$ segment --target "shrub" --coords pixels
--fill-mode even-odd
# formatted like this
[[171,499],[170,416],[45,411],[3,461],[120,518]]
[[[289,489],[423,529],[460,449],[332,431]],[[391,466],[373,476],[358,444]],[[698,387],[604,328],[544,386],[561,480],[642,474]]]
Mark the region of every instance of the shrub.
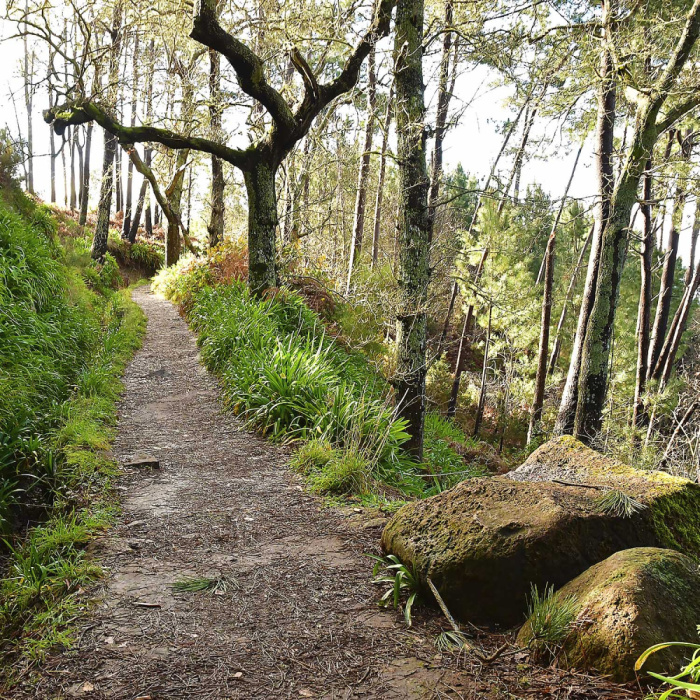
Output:
[[364,493],[367,489],[372,466],[363,455],[353,450],[335,450],[328,461],[309,475],[309,483],[311,491],[320,494],[334,494],[339,495],[353,493]]

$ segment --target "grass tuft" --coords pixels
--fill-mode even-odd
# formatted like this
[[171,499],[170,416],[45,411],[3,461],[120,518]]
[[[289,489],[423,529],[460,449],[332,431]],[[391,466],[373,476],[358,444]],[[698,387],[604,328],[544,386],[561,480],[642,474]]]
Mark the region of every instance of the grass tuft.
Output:
[[540,661],[554,657],[569,633],[577,617],[578,605],[575,596],[556,596],[553,586],[545,586],[543,593],[533,584],[528,605],[528,623],[531,631],[530,650],[536,660]]
[[596,502],[599,509],[602,513],[616,517],[628,518],[648,507],[634,498],[617,489],[610,489],[600,496]]

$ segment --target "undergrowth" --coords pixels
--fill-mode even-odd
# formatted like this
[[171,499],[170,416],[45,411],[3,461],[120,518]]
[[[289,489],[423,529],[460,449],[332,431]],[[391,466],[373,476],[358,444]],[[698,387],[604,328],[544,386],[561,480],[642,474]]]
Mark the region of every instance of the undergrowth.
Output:
[[231,244],[203,260],[186,259],[156,276],[155,289],[178,304],[197,335],[204,362],[221,380],[225,405],[244,420],[248,426],[277,441],[294,442],[303,445],[292,466],[305,476],[312,491],[323,494],[372,494],[383,483],[409,496],[429,496],[453,485],[462,479],[485,474],[485,468],[467,465],[459,452],[470,443],[455,425],[437,416],[429,416],[426,427],[425,463],[417,465],[403,448],[408,438],[406,423],[395,415],[390,385],[365,353],[349,349],[329,334],[325,321],[295,292],[286,288],[275,290],[263,299],[250,295],[244,280],[246,265],[244,249]]
[[144,316],[125,290],[118,290],[113,259],[100,266],[90,260],[86,241],[71,240],[64,246],[57,239],[54,222],[47,210],[13,189],[0,191],[0,434],[0,524],[5,543],[3,580],[0,584],[0,649],[7,658],[23,660],[13,668],[4,663],[4,681],[56,645],[70,642],[71,624],[87,605],[83,587],[101,573],[85,556],[84,545],[113,519],[116,508],[110,482],[116,467],[106,453],[114,434],[117,402],[122,386],[119,377],[141,341],[145,325]]

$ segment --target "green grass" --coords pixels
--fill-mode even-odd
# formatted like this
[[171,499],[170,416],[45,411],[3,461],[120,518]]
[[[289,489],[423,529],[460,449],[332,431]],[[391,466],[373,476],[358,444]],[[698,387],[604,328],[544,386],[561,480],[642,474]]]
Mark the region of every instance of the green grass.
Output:
[[159,273],[154,288],[180,305],[197,336],[206,366],[221,378],[225,406],[243,419],[248,426],[277,441],[312,445],[307,449],[303,446],[292,467],[305,474],[312,491],[325,494],[367,494],[383,483],[413,497],[423,497],[452,486],[463,479],[483,475],[486,471],[478,465],[467,464],[458,451],[472,444],[457,426],[431,414],[426,425],[426,463],[417,465],[402,448],[408,438],[406,423],[395,416],[390,384],[378,371],[371,357],[329,337],[323,321],[295,292],[283,289],[270,298],[259,299],[251,296],[243,280],[217,281],[215,260],[185,258],[181,263]]
[[530,599],[528,605],[528,623],[531,629],[530,650],[536,661],[547,661],[554,657],[560,647],[570,632],[577,616],[578,606],[576,598],[572,596],[556,596],[553,586],[546,586],[541,593],[536,586],[532,584]]
[[130,299],[128,290],[114,291],[112,265],[96,266],[85,254],[86,245],[72,241],[66,250],[56,239],[51,215],[19,193],[3,191],[0,200],[0,441],[0,524],[4,530],[7,555],[5,576],[0,583],[0,650],[8,661],[3,670],[4,682],[57,645],[70,643],[74,621],[87,610],[86,586],[101,574],[99,568],[85,557],[84,545],[112,522],[117,509],[111,482],[117,468],[107,454],[116,428],[116,404],[122,388],[120,376],[144,336],[145,320],[141,311]]

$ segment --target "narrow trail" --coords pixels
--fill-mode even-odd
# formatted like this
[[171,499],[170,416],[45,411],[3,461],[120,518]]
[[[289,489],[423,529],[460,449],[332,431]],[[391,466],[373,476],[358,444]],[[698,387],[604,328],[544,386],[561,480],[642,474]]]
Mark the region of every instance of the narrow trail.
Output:
[[[243,430],[235,417],[219,412],[217,383],[200,364],[195,339],[174,307],[142,287],[133,294],[149,318],[145,342],[127,371],[114,456],[122,465],[141,452],[160,459],[160,469],[123,469],[119,484],[123,508],[119,524],[92,548],[94,557],[108,570],[93,612],[81,627],[76,648],[47,660],[39,680],[13,692],[12,698],[204,699],[209,698],[386,698],[495,697],[463,686],[469,675],[442,666],[433,644],[435,625],[428,620],[409,631],[394,614],[377,609],[377,589],[370,583],[371,563],[361,553],[371,550],[379,532],[351,525],[342,513],[323,509],[318,499],[306,494],[285,465],[285,451]],[[227,577],[228,587],[218,592],[175,593],[171,584],[187,576]]]

